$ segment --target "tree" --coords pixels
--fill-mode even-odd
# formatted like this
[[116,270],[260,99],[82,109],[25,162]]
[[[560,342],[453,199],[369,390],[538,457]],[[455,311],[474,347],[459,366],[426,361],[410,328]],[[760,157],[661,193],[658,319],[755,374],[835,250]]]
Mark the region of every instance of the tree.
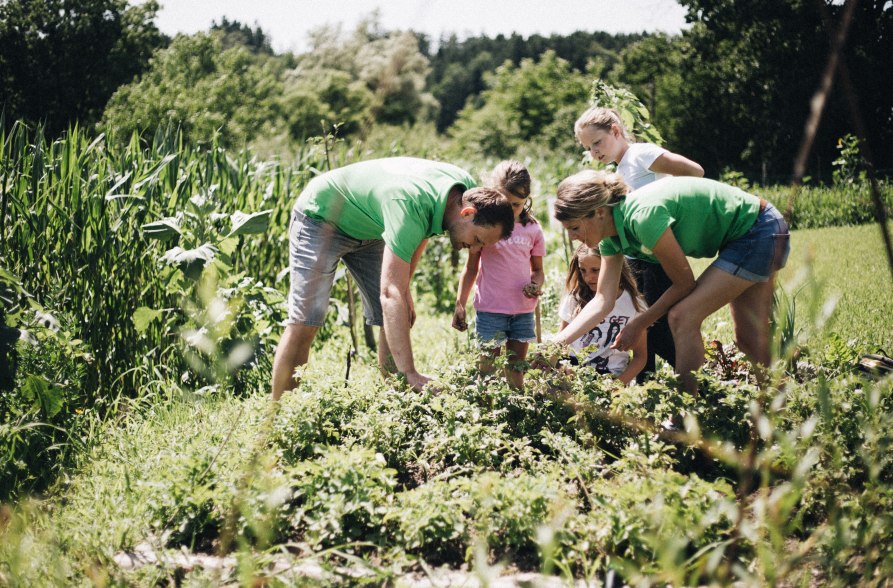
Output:
[[367,124],[379,123],[396,125],[411,124],[433,117],[438,105],[431,95],[425,91],[425,82],[428,71],[428,59],[421,53],[419,37],[410,32],[386,32],[381,29],[375,12],[359,24],[351,35],[344,36],[340,26],[318,28],[311,33],[311,51],[300,57],[297,66],[286,75],[283,103],[292,137],[304,137],[320,133],[320,118],[328,124],[341,123],[340,132],[344,135],[363,131]]
[[[688,10],[687,20],[694,26],[684,33],[682,86],[680,98],[678,148],[704,164],[708,174],[716,174],[727,165],[753,175],[784,181],[788,179],[810,108],[810,104],[830,55],[830,34],[839,28],[843,6],[838,2],[823,0],[830,20],[824,23],[818,0],[679,0]],[[893,4],[880,0],[862,0],[859,5],[842,58],[853,79],[855,93],[871,129],[870,143],[878,146],[878,165],[893,166],[893,151],[889,147],[893,134],[893,99],[888,92],[877,89],[893,87],[893,70],[889,66],[889,57],[893,52]],[[817,135],[810,173],[828,175],[838,138],[853,130],[839,84]]]
[[668,145],[675,146],[678,135],[682,131],[678,127],[680,104],[681,79],[683,67],[683,40],[679,37],[671,37],[661,33],[650,36],[627,46],[622,50],[618,63],[608,74],[609,81],[616,86],[626,86],[641,100],[650,113],[654,126],[660,130]]
[[290,137],[300,140],[322,133],[321,121],[328,130],[334,125],[339,125],[338,135],[352,135],[362,130],[369,122],[372,116],[371,109],[374,97],[363,82],[352,78],[349,73],[334,69],[316,68],[298,75],[288,74],[284,83],[285,88],[281,101]]
[[511,157],[521,146],[532,143],[552,149],[575,150],[572,130],[574,117],[585,109],[589,92],[585,75],[572,71],[568,62],[557,57],[553,51],[546,51],[539,60],[525,59],[516,68],[508,60],[486,79],[488,87],[481,95],[482,106],[476,107],[469,102],[450,131],[462,152],[502,158]]
[[257,136],[264,124],[280,119],[277,100],[282,90],[275,61],[256,57],[243,47],[236,47],[223,51],[218,36],[201,33],[194,36],[178,36],[168,49],[160,51],[152,61],[150,68],[141,79],[121,87],[110,99],[103,118],[103,127],[125,138],[132,132],[153,131],[160,126],[171,124],[179,126],[189,141],[209,141],[214,137],[222,146],[239,146]]
[[583,72],[589,70],[592,60],[600,60],[608,70],[618,60],[618,51],[630,43],[643,38],[641,34],[628,35],[578,31],[566,36],[556,35],[546,37],[535,35],[525,38],[515,33],[508,37],[501,34],[493,38],[482,36],[460,40],[455,34],[440,39],[437,52],[431,56],[431,72],[427,81],[432,93],[442,106],[437,119],[437,129],[443,131],[453,123],[469,98],[476,96],[485,89],[484,74],[491,71],[508,60],[515,66],[520,65],[522,59],[528,58],[537,60],[549,49],[570,64],[572,70]]
[[152,53],[167,42],[152,22],[158,9],[158,2],[151,0],[139,5],[129,6],[126,0],[4,0],[0,4],[0,104],[5,110],[7,122],[21,119],[45,123],[48,134],[55,135],[74,123],[91,124],[98,120],[108,99],[119,85],[128,82],[145,69]]
[[237,21],[230,21],[224,16],[219,24],[215,20],[212,24],[211,31],[222,35],[221,39],[222,47],[226,49],[238,46],[243,46],[253,53],[259,54],[273,55],[270,39],[258,25],[253,29]]

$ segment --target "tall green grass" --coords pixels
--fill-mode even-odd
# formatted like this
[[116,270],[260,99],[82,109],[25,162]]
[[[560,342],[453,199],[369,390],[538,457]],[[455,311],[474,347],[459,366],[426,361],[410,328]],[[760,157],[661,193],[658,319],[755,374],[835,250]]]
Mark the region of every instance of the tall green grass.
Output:
[[[159,132],[147,146],[135,137],[122,149],[112,148],[104,136],[92,137],[76,126],[60,139],[48,141],[41,132],[16,123],[8,133],[0,134],[2,202],[0,206],[0,260],[45,307],[67,314],[76,334],[93,351],[94,361],[87,371],[84,389],[107,394],[113,390],[133,392],[167,364],[165,341],[136,333],[131,317],[137,307],[166,308],[178,302],[168,295],[152,249],[158,245],[142,237],[141,225],[178,212],[192,195],[215,191],[228,211],[273,208],[272,225],[280,229],[238,248],[235,271],[246,267],[270,283],[284,264],[283,233],[294,190],[307,178],[299,172],[253,159],[248,152],[234,155],[213,146],[205,151],[184,144],[176,133]],[[303,170],[318,162],[308,150],[306,161]]]

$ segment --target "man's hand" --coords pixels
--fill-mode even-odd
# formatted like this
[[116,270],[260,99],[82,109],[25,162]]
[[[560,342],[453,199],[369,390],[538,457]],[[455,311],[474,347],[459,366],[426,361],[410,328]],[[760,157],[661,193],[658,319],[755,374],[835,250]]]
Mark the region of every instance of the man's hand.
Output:
[[414,389],[420,391],[433,379],[425,375],[414,371],[410,373],[406,373],[405,376],[408,384]]
[[452,321],[452,327],[457,330],[463,332],[467,330],[466,309],[464,305],[459,305],[457,302],[455,309]]

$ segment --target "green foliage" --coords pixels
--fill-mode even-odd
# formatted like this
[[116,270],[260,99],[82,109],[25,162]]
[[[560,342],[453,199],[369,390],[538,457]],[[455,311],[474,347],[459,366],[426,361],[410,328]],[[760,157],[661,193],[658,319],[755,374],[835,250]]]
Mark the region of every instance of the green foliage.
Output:
[[[772,202],[781,212],[786,213],[790,226],[794,229],[801,229],[861,225],[874,222],[875,216],[870,184],[866,182],[850,184],[838,184],[829,187],[811,186],[807,185],[796,188],[780,186],[762,187],[754,191]],[[893,210],[893,183],[883,181],[879,183],[881,199],[889,217]]]
[[750,182],[742,172],[729,168],[725,168],[720,175],[719,181],[735,186],[746,191],[751,191],[752,187]]
[[[811,99],[822,84],[822,76],[831,56],[831,38],[843,28],[844,5],[836,2],[811,3],[800,0],[681,0],[691,26],[686,32],[680,47],[686,66],[679,69],[682,81],[677,96],[675,146],[683,153],[704,165],[708,178],[730,164],[752,177],[763,175],[788,180],[804,131]],[[893,52],[893,39],[883,31],[889,30],[893,9],[889,3],[870,1],[857,5],[839,59],[846,63],[853,94],[866,97],[858,106],[870,129],[869,142],[874,145],[888,145],[893,129],[889,120],[882,113],[889,109],[889,100],[873,88],[891,86],[891,71],[883,66],[883,55]],[[816,135],[808,172],[815,177],[836,158],[837,138],[851,132],[849,104],[842,86],[834,86]],[[880,168],[890,168],[890,153],[877,153],[880,160],[873,163]]]
[[68,126],[78,123],[87,126],[98,120],[107,101],[119,86],[129,82],[147,67],[153,52],[166,43],[153,21],[159,8],[158,2],[152,0],[131,6],[126,0],[51,0],[40,2],[25,0],[10,0],[0,3],[0,75],[0,101],[8,121],[21,119],[44,124],[49,136],[56,136]]
[[612,86],[600,79],[595,79],[592,83],[590,105],[595,106],[616,109],[627,130],[639,141],[650,142],[659,145],[663,143],[663,139],[658,130],[651,124],[648,110],[633,93],[625,89]]
[[357,541],[381,542],[384,531],[384,518],[393,499],[393,489],[396,483],[394,470],[387,468],[383,457],[363,447],[321,448],[317,459],[296,464],[289,474],[295,485],[293,492],[293,512],[290,525],[315,549]]
[[361,81],[353,79],[349,73],[337,70],[323,69],[314,69],[289,75],[286,79],[284,92],[281,100],[290,135],[297,140],[319,135],[321,122],[327,127],[338,124],[340,135],[352,135],[362,130],[372,117],[371,108],[373,95]]
[[296,67],[285,74],[282,108],[292,137],[301,139],[319,134],[320,120],[328,127],[337,124],[343,136],[364,135],[373,124],[394,125],[409,125],[430,120],[437,104],[426,90],[425,81],[428,71],[428,59],[420,52],[418,36],[407,32],[382,32],[374,15],[363,20],[351,34],[345,37],[339,27],[322,27],[311,35],[311,51],[300,58]]
[[[573,150],[572,123],[571,113],[581,111],[585,105],[586,83],[583,75],[572,71],[568,62],[547,51],[536,61],[526,58],[516,67],[507,61],[487,78],[487,89],[482,93],[478,102],[467,104],[449,131],[455,142],[454,149],[465,157],[511,158],[520,149],[539,144],[549,149]],[[560,131],[552,124],[560,120]],[[569,119],[572,126],[566,126]]]
[[832,175],[835,185],[843,185],[866,184],[867,179],[866,164],[860,148],[860,139],[852,134],[848,134],[838,139],[837,147],[840,156],[832,162],[835,168]]
[[517,68],[524,59],[538,60],[546,51],[554,51],[558,57],[568,62],[575,73],[582,73],[591,69],[592,61],[599,60],[608,70],[618,61],[618,54],[626,46],[648,36],[641,34],[611,34],[600,31],[576,31],[568,35],[552,35],[545,37],[535,34],[526,38],[516,33],[507,36],[499,35],[494,38],[482,36],[460,38],[454,34],[439,40],[436,53],[430,56],[432,70],[428,82],[431,91],[440,105],[437,121],[437,128],[441,133],[454,123],[459,113],[468,101],[479,102],[479,94],[486,88],[485,75],[508,60]]
[[645,104],[655,127],[661,129],[666,144],[673,145],[677,144],[677,137],[686,131],[679,124],[680,115],[678,111],[685,106],[680,100],[682,72],[686,66],[683,52],[684,42],[683,38],[678,36],[670,37],[662,33],[658,33],[643,38],[627,46],[621,51],[619,61],[616,66],[605,74],[606,80],[616,87],[626,87]]
[[254,53],[261,53],[269,55],[273,54],[270,37],[258,26],[253,29],[246,25],[237,21],[231,21],[224,15],[219,23],[215,20],[211,27],[211,31],[216,32],[222,36],[221,41],[223,49],[228,49],[235,46],[244,46]]
[[95,417],[89,409],[90,402],[79,386],[84,378],[85,364],[93,361],[82,342],[74,337],[68,317],[62,317],[63,322],[45,310],[22,286],[17,277],[0,266],[0,333],[4,334],[1,348],[3,393],[0,397],[0,480],[0,501],[25,492],[42,490],[69,462],[75,451],[83,449],[87,432]]
[[178,36],[169,47],[157,53],[148,69],[139,80],[120,87],[109,100],[104,113],[101,128],[106,131],[114,130],[116,136],[125,139],[133,133],[153,132],[156,128],[170,125],[182,130],[185,138],[191,142],[215,143],[224,146],[242,146],[259,134],[264,123],[277,121],[278,113],[275,100],[282,90],[277,71],[272,62],[255,56],[241,45],[224,50],[218,36],[199,34],[191,37]]

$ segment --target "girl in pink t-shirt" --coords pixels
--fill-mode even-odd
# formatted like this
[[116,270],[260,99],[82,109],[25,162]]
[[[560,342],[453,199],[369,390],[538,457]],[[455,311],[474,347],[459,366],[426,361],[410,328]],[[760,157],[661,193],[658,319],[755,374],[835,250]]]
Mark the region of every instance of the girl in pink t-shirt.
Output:
[[481,373],[494,372],[494,361],[505,344],[509,364],[506,368],[506,379],[513,388],[523,387],[523,371],[521,367],[526,358],[529,343],[536,340],[534,313],[544,280],[542,259],[545,254],[545,241],[542,229],[530,213],[530,176],[525,166],[515,161],[503,161],[495,167],[492,173],[491,185],[505,192],[514,207],[516,222],[511,236],[468,256],[467,262],[461,274],[452,326],[461,332],[467,330],[466,305],[473,283],[478,282],[473,304],[476,310],[476,335],[484,347],[480,360]]

